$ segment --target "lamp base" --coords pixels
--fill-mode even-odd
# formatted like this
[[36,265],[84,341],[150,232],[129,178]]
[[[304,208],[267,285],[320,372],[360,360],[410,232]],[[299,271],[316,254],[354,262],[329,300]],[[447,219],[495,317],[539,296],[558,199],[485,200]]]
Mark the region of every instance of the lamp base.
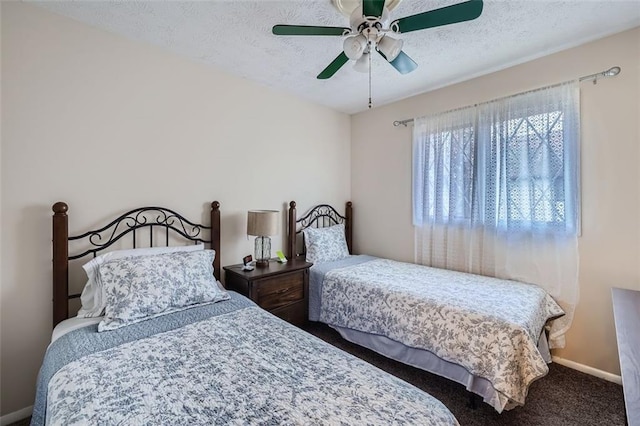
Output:
[[269,259],[264,259],[262,260],[255,260],[257,261],[255,263],[256,267],[261,268],[268,267],[269,265]]
[[264,267],[268,267],[271,254],[271,239],[267,236],[258,236],[255,240],[255,251],[256,267],[262,268]]

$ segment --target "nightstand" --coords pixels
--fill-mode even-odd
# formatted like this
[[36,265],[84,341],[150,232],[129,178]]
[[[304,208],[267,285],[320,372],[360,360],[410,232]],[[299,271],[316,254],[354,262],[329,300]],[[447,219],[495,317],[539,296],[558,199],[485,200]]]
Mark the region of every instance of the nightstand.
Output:
[[309,269],[313,264],[299,260],[290,260],[286,263],[282,264],[272,260],[267,267],[256,268],[251,271],[243,271],[241,264],[225,266],[225,287],[229,290],[235,291],[251,299],[264,309],[283,319],[296,325],[304,325],[308,319],[308,297]]

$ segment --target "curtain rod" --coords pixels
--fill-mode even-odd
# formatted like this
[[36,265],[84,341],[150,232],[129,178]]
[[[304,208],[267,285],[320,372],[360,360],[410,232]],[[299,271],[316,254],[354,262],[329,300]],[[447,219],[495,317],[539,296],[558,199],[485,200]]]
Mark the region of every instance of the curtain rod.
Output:
[[[622,69],[618,66],[615,66],[607,70],[597,73],[581,77],[577,80],[580,82],[588,80],[592,80],[595,85],[599,78],[613,77],[618,75]],[[446,113],[489,103],[515,96],[533,92],[559,86],[572,80],[570,80],[565,82],[543,87],[500,98],[488,101],[466,106],[453,109],[442,112],[442,113]],[[412,117],[411,119],[399,120],[394,121],[393,124],[396,128],[401,125],[405,127],[415,121]]]

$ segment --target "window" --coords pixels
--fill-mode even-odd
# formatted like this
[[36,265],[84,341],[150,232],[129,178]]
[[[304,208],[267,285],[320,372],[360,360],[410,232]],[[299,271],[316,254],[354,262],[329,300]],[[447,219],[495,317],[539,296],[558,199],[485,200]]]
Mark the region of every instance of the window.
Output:
[[446,225],[460,223],[480,225],[508,231],[534,231],[575,234],[578,230],[579,194],[578,178],[579,108],[578,90],[576,85],[563,85],[477,106],[416,120],[414,127],[414,177],[413,182],[414,224],[434,223]]

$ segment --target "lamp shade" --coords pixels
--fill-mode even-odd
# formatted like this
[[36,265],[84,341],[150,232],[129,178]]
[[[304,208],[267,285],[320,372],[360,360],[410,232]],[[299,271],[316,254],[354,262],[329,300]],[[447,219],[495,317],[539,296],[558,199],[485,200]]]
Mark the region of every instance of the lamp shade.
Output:
[[247,234],[254,236],[269,236],[278,234],[279,212],[275,210],[252,210],[248,211],[247,222]]
[[394,39],[388,36],[384,36],[378,43],[378,49],[384,56],[387,61],[391,62],[396,59],[402,50],[403,45],[403,41],[401,40]]
[[345,54],[349,59],[356,60],[360,58],[364,52],[367,46],[367,38],[361,34],[349,37],[344,40],[343,45],[343,49]]

